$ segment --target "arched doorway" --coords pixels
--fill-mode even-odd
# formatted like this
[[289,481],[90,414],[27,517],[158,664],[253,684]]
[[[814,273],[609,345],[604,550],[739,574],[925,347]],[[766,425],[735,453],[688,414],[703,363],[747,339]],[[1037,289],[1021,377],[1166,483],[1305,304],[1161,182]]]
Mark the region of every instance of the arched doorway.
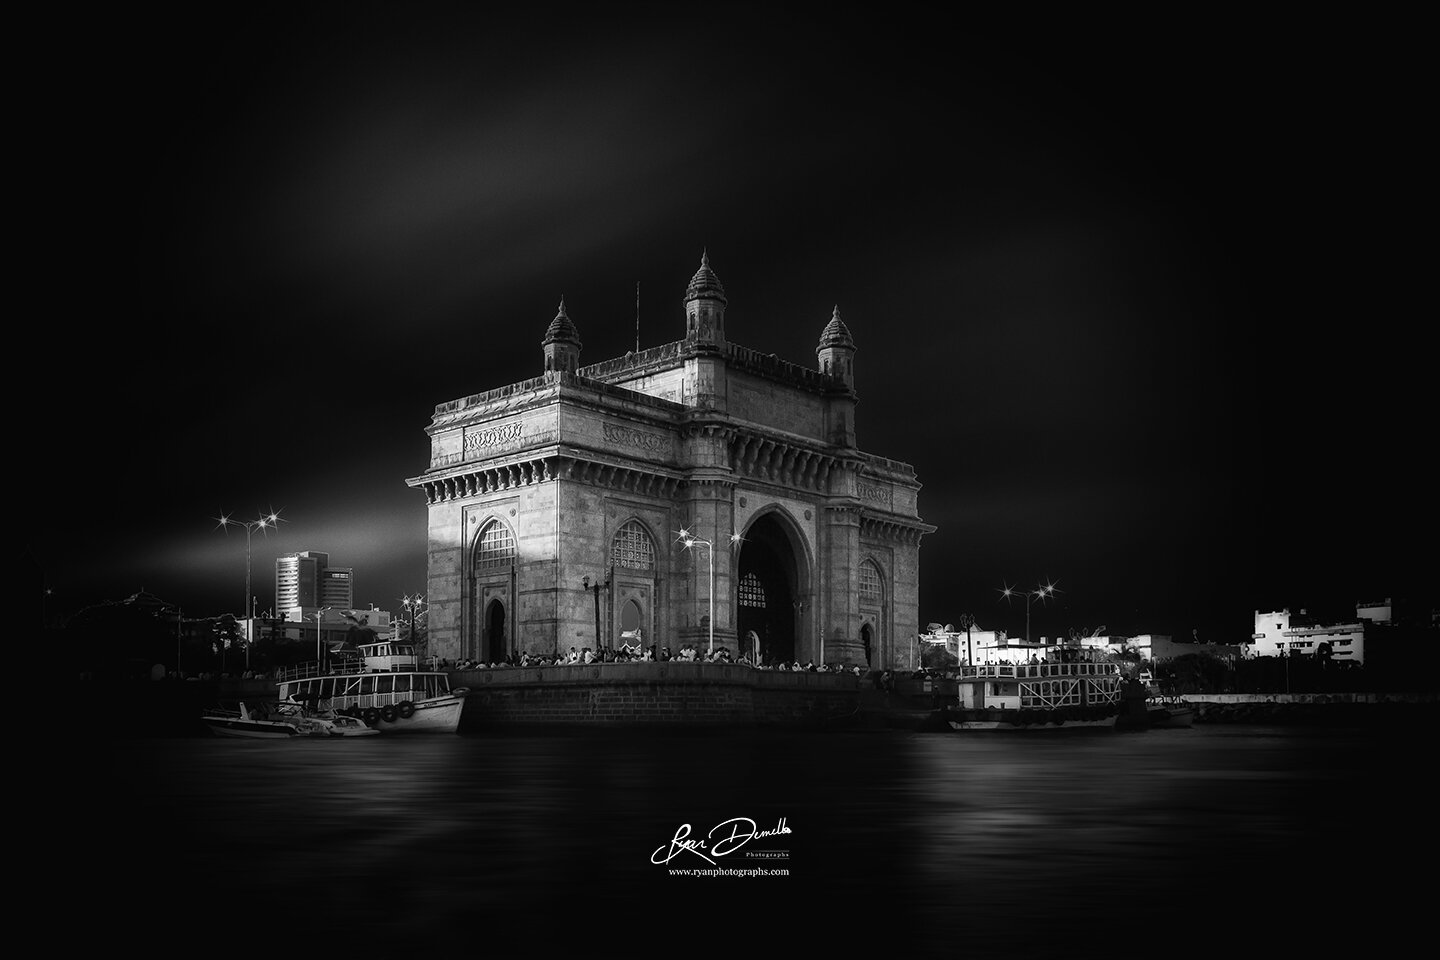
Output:
[[736,589],[738,650],[734,653],[754,655],[751,641],[747,640],[752,631],[758,640],[762,659],[774,663],[794,661],[799,658],[797,628],[800,568],[790,537],[775,516],[767,514],[756,519],[744,534],[738,559]]
[[481,659],[487,663],[503,662],[508,655],[506,631],[506,613],[504,604],[499,599],[493,599],[487,607],[485,621],[485,641],[483,646]]
[[623,604],[620,613],[620,635],[619,646],[628,650],[633,656],[643,652],[645,642],[642,612],[638,603],[635,599],[626,599]]
[[871,625],[866,623],[862,626],[861,633],[861,641],[867,667],[873,665],[873,633]]

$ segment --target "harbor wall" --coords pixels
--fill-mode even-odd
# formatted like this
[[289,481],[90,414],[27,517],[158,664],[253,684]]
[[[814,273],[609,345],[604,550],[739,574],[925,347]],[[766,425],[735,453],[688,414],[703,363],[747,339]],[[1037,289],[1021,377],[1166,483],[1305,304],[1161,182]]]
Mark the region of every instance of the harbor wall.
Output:
[[[747,725],[827,726],[857,719],[860,706],[860,679],[852,675],[761,671],[740,665],[674,662],[620,663],[450,671],[451,687],[469,689],[460,731],[476,732],[499,727],[583,725],[724,726]],[[80,680],[86,701],[126,718],[114,730],[120,736],[182,736],[210,734],[200,717],[204,710],[221,702],[275,700],[275,680],[111,680]]]
[[763,725],[831,725],[855,719],[860,709],[859,678],[852,675],[763,671],[739,665],[669,661],[664,663],[607,663],[462,671],[451,673],[452,686],[470,689],[461,728],[466,731],[505,726],[556,725],[671,725],[704,726]]

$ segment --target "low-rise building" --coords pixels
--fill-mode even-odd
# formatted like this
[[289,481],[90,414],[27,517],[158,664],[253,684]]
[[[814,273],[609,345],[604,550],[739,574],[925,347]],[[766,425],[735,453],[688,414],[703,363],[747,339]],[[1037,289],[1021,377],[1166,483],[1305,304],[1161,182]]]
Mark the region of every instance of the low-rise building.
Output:
[[1312,616],[1303,608],[1293,615],[1288,608],[1268,612],[1256,611],[1254,632],[1243,653],[1244,658],[1284,656],[1322,656],[1341,662],[1364,663],[1367,637],[1378,628],[1390,625],[1394,613],[1390,599],[1382,601],[1357,603],[1355,617],[1337,622],[1327,622]]

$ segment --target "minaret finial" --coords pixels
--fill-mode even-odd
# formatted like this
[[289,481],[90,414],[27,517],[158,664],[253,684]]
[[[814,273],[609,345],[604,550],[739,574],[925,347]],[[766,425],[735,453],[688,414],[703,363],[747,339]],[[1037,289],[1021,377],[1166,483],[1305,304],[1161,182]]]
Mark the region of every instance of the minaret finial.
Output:
[[557,315],[558,316],[566,316],[564,296],[561,293]]

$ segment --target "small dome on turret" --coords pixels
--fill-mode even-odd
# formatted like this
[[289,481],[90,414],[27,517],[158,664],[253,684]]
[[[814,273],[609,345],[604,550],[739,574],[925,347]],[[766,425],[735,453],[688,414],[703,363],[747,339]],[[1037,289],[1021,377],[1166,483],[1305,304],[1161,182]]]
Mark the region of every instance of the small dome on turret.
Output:
[[855,349],[855,342],[848,329],[840,317],[837,304],[834,308],[832,317],[822,332],[817,349],[817,353],[829,347],[842,347]]
[[708,249],[702,253],[702,260],[699,268],[689,283],[684,300],[686,303],[698,299],[708,299],[717,300],[723,303],[728,303],[723,286],[709,264],[708,257]]
[[550,322],[542,346],[557,342],[568,342],[581,346],[578,330],[566,313],[564,301],[562,296],[556,317]]

